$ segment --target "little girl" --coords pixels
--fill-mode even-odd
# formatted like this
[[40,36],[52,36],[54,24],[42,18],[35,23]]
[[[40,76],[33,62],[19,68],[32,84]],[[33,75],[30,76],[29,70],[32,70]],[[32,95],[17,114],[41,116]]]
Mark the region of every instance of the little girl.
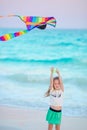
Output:
[[58,77],[54,77],[53,79],[53,76],[54,68],[51,68],[50,82],[50,86],[48,90],[45,95],[48,96],[50,96],[50,106],[46,116],[46,120],[48,121],[48,130],[52,130],[53,129],[53,125],[55,125],[55,130],[60,130],[61,118],[62,114],[62,110],[63,96],[64,88],[62,80],[60,74],[59,70],[55,69],[57,70],[55,71],[58,75]]

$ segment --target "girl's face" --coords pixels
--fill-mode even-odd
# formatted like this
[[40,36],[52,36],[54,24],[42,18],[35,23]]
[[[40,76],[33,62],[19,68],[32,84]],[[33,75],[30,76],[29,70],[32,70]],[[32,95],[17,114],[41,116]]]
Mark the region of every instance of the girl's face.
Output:
[[58,90],[59,88],[60,90],[60,83],[58,79],[55,79],[53,82],[54,89]]

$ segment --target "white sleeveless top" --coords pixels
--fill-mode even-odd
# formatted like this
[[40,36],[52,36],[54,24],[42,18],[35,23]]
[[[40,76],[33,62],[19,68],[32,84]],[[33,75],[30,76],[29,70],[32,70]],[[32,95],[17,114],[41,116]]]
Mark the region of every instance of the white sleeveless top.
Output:
[[61,90],[51,90],[50,93],[50,105],[53,106],[62,106],[63,104],[63,91]]

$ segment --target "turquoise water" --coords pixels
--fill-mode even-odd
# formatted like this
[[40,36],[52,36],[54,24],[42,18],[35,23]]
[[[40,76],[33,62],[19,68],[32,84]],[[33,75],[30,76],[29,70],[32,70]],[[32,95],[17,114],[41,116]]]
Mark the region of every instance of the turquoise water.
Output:
[[[43,31],[35,29],[24,35],[17,38],[15,38],[6,42],[1,42],[0,40],[0,105],[16,106],[21,107],[47,110],[49,105],[49,98],[45,98],[44,95],[45,91],[47,90],[49,85],[50,67],[54,66],[55,67],[59,68],[60,71],[63,79],[65,90],[64,96],[63,115],[72,116],[87,116],[87,30],[66,30],[48,29]],[[8,32],[14,32],[19,29],[0,29],[0,35],[4,34]]]

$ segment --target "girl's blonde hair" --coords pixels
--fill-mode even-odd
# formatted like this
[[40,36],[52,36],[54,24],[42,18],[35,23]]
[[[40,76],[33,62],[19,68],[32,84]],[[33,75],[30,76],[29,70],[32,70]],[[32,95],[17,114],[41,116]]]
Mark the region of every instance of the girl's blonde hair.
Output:
[[50,96],[50,87],[45,94],[45,98],[46,97]]
[[[45,94],[45,98],[46,97],[50,96],[50,86],[49,88]],[[53,78],[53,83],[54,81],[55,80],[59,80],[59,77],[58,76]],[[52,89],[55,90],[54,85],[53,85]]]

